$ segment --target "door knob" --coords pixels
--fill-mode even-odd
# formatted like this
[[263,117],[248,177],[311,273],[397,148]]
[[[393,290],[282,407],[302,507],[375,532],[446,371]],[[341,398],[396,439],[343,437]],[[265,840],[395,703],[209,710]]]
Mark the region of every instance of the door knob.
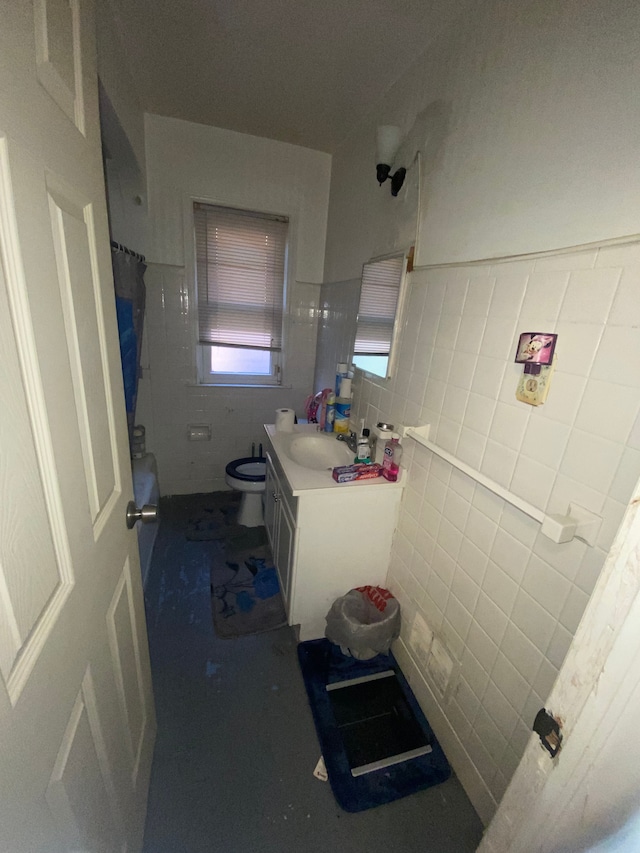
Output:
[[139,508],[136,505],[134,501],[129,501],[126,511],[126,524],[128,529],[132,529],[138,520],[147,523],[156,522],[158,519],[158,506],[146,504]]

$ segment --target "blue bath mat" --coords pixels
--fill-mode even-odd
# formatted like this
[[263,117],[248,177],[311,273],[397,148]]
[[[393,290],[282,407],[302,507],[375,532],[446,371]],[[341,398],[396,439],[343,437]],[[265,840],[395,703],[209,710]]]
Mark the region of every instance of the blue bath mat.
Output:
[[[237,550],[237,542],[232,539],[226,541],[225,548],[214,554],[211,565],[211,586],[214,627],[217,636],[224,639],[273,630],[286,624],[287,619],[277,574],[268,544],[246,550]],[[252,528],[264,532],[265,528]]]
[[[448,762],[393,655],[380,655],[369,661],[360,661],[342,654],[339,647],[324,638],[298,644],[298,657],[331,787],[338,804],[347,812],[358,812],[396,800],[445,781],[451,773]],[[396,753],[417,755],[393,764]],[[335,689],[337,684],[348,681],[351,685]],[[369,708],[369,714],[363,714],[362,708]]]

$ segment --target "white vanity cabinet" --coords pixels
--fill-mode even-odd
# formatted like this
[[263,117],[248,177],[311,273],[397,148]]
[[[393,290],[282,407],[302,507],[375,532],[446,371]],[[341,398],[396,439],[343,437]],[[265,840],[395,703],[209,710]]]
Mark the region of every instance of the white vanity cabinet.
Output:
[[304,486],[283,450],[284,444],[267,430],[268,444],[265,489],[265,523],[286,604],[289,625],[300,625],[300,641],[324,636],[326,614],[334,600],[352,588],[368,584],[384,585],[389,563],[392,540],[397,522],[403,484],[378,480],[336,485],[329,471],[324,471],[321,478],[316,477],[311,487]]

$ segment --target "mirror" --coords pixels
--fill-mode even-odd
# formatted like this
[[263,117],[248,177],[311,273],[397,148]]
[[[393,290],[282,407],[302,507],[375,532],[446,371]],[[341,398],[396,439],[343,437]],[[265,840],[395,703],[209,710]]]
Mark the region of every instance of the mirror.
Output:
[[388,378],[393,374],[395,346],[398,337],[405,287],[407,263],[407,253],[403,252],[374,259],[364,264],[363,268],[353,358],[353,365],[371,375]]

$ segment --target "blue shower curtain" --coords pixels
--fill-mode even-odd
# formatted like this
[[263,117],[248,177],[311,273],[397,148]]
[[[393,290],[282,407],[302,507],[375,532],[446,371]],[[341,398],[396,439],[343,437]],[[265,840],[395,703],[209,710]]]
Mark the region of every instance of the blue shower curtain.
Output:
[[114,280],[117,318],[118,325],[128,427],[130,445],[132,440],[137,397],[146,291],[143,276],[147,267],[141,257],[128,252],[121,247],[112,247],[112,261]]

